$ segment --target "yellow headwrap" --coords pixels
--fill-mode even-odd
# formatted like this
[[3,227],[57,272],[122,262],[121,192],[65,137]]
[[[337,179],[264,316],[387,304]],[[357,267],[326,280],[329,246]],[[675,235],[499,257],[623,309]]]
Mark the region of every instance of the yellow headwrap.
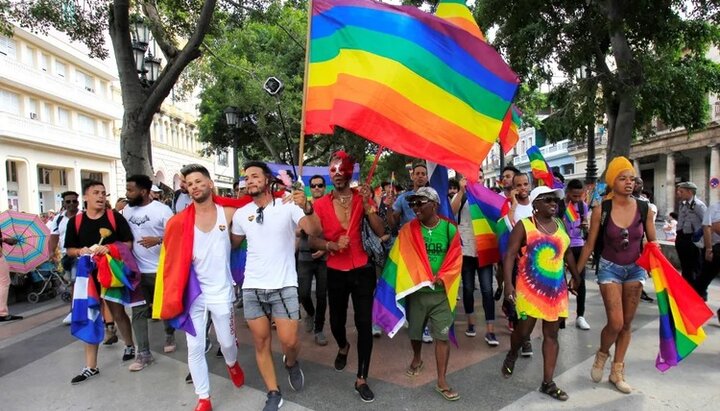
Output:
[[624,171],[628,170],[633,172],[633,176],[635,174],[635,170],[631,162],[627,158],[622,156],[618,156],[613,159],[607,166],[605,174],[605,179],[607,186],[611,189],[610,194],[606,197],[607,199],[612,198],[612,187],[616,178]]

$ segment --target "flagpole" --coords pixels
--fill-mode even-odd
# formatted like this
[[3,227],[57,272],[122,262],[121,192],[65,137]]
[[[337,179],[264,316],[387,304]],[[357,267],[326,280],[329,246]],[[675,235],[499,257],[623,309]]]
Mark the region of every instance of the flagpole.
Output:
[[303,173],[305,134],[306,104],[308,83],[310,43],[313,2],[310,0],[308,3],[308,8],[307,12],[308,16],[305,53],[303,88],[303,94],[301,114],[300,135],[298,165],[298,181],[302,181],[301,177]]

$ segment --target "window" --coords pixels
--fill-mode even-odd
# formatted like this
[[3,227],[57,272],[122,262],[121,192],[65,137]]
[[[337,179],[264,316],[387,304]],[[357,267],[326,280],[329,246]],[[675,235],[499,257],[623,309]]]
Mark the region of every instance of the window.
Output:
[[32,98],[28,100],[27,110],[26,110],[29,118],[34,120],[38,120],[39,114],[38,116],[39,110],[39,104],[38,100]]
[[34,67],[35,65],[34,61],[35,49],[29,46],[26,46],[24,50],[24,51],[22,59],[23,63],[29,66]]
[[63,170],[59,170],[60,184],[62,186],[67,186],[67,177],[66,170],[62,169]]
[[46,53],[41,53],[40,56],[40,69],[45,72],[49,72],[49,65],[50,59],[49,55],[45,54]]
[[38,167],[38,183],[47,185],[51,184],[51,174],[52,170],[40,167],[39,169]]
[[53,122],[52,113],[52,106],[48,103],[43,103],[42,106],[42,112],[40,118],[40,120],[44,122],[51,123]]
[[76,70],[76,75],[75,80],[77,85],[83,88],[88,92],[95,93],[95,86],[93,77],[79,70]]
[[13,161],[8,160],[7,162],[6,160],[6,171],[8,182],[12,182],[16,183],[18,182],[17,167],[15,162]]
[[100,172],[88,172],[88,179],[91,180],[96,181],[103,182],[103,174]]
[[58,60],[56,60],[55,65],[55,74],[61,78],[65,78],[67,75],[67,69],[66,64]]
[[566,164],[562,166],[562,169],[561,174],[565,175],[569,175],[574,174],[575,170],[574,164]]
[[104,97],[106,94],[107,82],[106,82],[102,80],[98,80],[98,87],[97,92],[99,95]]
[[95,120],[92,118],[82,114],[79,114],[77,118],[78,120],[78,131],[89,134],[95,134],[96,131],[95,126]]
[[228,154],[227,150],[223,150],[218,153],[218,165],[226,167],[227,165],[228,167]]
[[4,36],[0,36],[0,55],[9,57],[15,59],[16,57],[16,43],[14,40]]
[[70,111],[66,109],[59,107],[58,108],[58,112],[57,123],[59,126],[69,128],[70,126]]
[[19,115],[20,113],[20,98],[18,94],[5,90],[0,90],[0,111],[3,111]]

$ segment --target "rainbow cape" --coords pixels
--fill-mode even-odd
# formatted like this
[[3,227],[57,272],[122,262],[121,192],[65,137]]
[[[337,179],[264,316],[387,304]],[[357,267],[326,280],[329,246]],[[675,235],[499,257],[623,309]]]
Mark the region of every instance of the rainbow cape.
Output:
[[394,6],[369,0],[313,0],[312,5],[308,68],[305,98],[305,133],[310,134],[333,134],[335,127],[339,126],[394,151],[436,162],[466,175],[475,175],[480,164],[487,155],[499,134],[504,117],[518,88],[519,79],[493,47],[465,30],[415,7]]
[[537,186],[544,185],[553,188],[564,188],[563,183],[554,176],[550,167],[537,146],[533,145],[526,151],[529,158],[533,176],[537,181]]
[[73,299],[72,304],[70,329],[73,336],[89,344],[98,344],[104,340],[104,322],[100,306],[100,297],[94,283],[91,279],[92,273],[95,268],[95,264],[91,256],[86,255],[78,258],[76,268],[76,278],[73,289]]
[[477,254],[481,266],[484,266],[496,263],[500,261],[500,252],[497,235],[496,235],[498,220],[509,212],[509,204],[508,200],[481,184],[477,183],[467,183],[466,190],[473,231],[475,237]]
[[[199,282],[192,266],[193,245],[195,220],[195,209],[194,204],[190,204],[186,209],[172,217],[167,223],[161,250],[156,278],[156,282],[152,314],[153,318],[169,320],[173,327],[184,330],[192,335],[196,334],[188,313],[191,304],[201,293]],[[213,201],[220,206],[239,208],[251,202],[251,197],[247,196],[241,199],[235,199],[213,196]]]
[[[393,337],[402,326],[406,316],[406,306],[405,297],[422,288],[428,286],[433,287],[433,277],[419,221],[414,219],[402,227],[391,250],[382,275],[378,282],[373,303],[373,323],[378,325],[384,329],[388,336]],[[450,308],[454,312],[456,307],[462,262],[462,253],[459,235],[457,231],[451,241],[444,261],[436,277],[442,280]]]
[[651,274],[656,291],[660,316],[659,333],[660,338],[659,351],[656,361],[656,368],[663,372],[677,365],[705,340],[706,336],[701,326],[714,315],[697,293],[681,276],[678,272],[665,257],[657,244],[648,242],[636,263]]
[[107,254],[102,256],[98,255],[93,256],[93,261],[97,270],[97,277],[101,287],[100,295],[103,299],[125,305],[130,307],[145,304],[144,296],[139,288],[141,274],[131,250],[125,243],[120,242],[116,242],[107,246],[109,250]]

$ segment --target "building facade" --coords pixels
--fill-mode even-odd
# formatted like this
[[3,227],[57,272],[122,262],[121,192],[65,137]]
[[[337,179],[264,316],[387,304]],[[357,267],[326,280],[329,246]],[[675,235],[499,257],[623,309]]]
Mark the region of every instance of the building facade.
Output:
[[[112,57],[104,61],[89,58],[83,45],[71,42],[60,33],[39,36],[16,27],[13,38],[0,36],[0,159],[4,165],[0,169],[0,210],[8,208],[34,213],[61,209],[60,193],[69,190],[80,192],[83,180],[100,180],[106,185],[111,203],[124,196],[126,174],[120,159],[120,132],[122,109],[116,64]],[[179,171],[184,164],[201,163],[215,176],[216,186],[231,189],[233,176],[228,154],[206,157],[200,155],[204,145],[199,142],[194,105],[175,102],[171,96],[156,115],[151,128],[154,180],[167,191],[178,190],[180,183]]]

